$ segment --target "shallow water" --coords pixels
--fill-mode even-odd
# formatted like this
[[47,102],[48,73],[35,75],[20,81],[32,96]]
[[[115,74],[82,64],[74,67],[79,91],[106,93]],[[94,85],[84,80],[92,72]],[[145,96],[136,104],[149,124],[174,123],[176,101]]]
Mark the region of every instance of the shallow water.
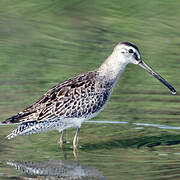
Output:
[[125,180],[134,179],[179,179],[180,161],[180,128],[179,93],[180,85],[179,81],[180,53],[179,48],[180,36],[179,32],[180,26],[180,13],[179,8],[180,4],[179,0],[154,0],[150,1],[144,0],[124,1],[120,0],[104,1],[91,1],[33,0],[24,1],[20,0],[1,0],[0,5],[0,119],[2,120],[20,111],[32,103],[51,87],[72,76],[97,68],[111,52],[114,46],[120,41],[131,41],[138,45],[144,60],[177,89],[177,95],[171,95],[168,89],[142,69],[134,65],[129,65],[120,79],[106,108],[97,117],[82,125],[79,141],[82,148],[74,156],[71,146],[75,130],[70,128],[67,132],[67,137],[70,142],[63,151],[58,144],[60,135],[57,131],[20,137],[10,140],[4,139],[16,126],[0,126],[0,179],[74,179],[110,179],[114,180],[121,179]]

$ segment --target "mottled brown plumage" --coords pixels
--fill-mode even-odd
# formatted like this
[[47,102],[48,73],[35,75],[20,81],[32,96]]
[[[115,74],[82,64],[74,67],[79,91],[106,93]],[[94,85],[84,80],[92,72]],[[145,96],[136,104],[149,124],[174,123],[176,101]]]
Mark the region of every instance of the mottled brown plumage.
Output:
[[[99,71],[95,69],[95,71],[88,72],[83,74],[67,80],[53,87],[48,91],[36,102],[16,115],[11,117],[1,123],[7,124],[18,123],[22,123],[19,127],[8,136],[9,139],[14,137],[18,135],[22,135],[36,133],[36,132],[45,131],[49,129],[59,129],[59,131],[65,129],[61,122],[57,125],[58,124],[57,120],[62,121],[75,118],[85,119],[89,119],[89,117],[95,116],[97,112],[99,112],[106,103],[109,98],[110,93],[111,93],[110,89],[113,84],[108,81],[100,81]],[[56,122],[56,126],[52,125]]]
[[2,123],[21,123],[30,120],[41,121],[45,119],[53,119],[58,117],[62,118],[85,117],[96,112],[98,108],[100,109],[108,98],[109,92],[106,88],[107,84],[101,84],[97,81],[98,77],[98,71],[92,71],[68,80],[53,87],[47,92],[36,102],[16,115],[9,118]]

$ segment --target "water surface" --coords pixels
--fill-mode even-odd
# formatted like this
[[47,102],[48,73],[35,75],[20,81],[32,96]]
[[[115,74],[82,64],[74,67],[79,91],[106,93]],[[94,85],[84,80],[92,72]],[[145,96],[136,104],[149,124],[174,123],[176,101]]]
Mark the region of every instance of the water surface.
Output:
[[[180,57],[179,45],[180,39],[180,13],[179,8],[180,4],[179,0],[139,0],[129,1],[115,0],[107,1],[103,0],[99,1],[95,0],[79,1],[46,0],[42,1],[36,0],[23,1],[19,0],[1,0],[0,5],[0,119],[2,120],[20,111],[32,103],[50,88],[70,77],[97,68],[111,52],[114,46],[121,41],[130,41],[138,45],[144,60],[173,85],[179,93],[180,86],[179,79]],[[56,177],[89,179],[110,179],[114,180],[121,179],[125,180],[134,179],[179,179],[180,161],[180,127],[179,94],[174,96],[160,83],[139,67],[129,64],[126,70],[118,82],[108,106],[97,117],[92,120],[97,122],[84,123],[81,129],[79,138],[82,149],[79,150],[78,159],[74,157],[70,143],[65,148],[63,153],[58,143],[60,135],[58,132],[52,132],[20,137],[10,140],[5,139],[9,132],[16,127],[8,126],[0,126],[0,179],[8,179],[43,178],[51,179]],[[75,132],[73,128],[67,131],[67,137],[71,144]],[[51,168],[46,169],[48,163]],[[68,169],[78,170],[73,171]]]

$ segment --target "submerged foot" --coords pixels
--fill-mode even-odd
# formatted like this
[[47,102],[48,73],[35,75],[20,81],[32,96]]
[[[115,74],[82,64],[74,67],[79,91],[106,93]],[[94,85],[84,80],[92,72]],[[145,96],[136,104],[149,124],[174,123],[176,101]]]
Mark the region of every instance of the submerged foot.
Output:
[[79,146],[72,146],[69,148],[76,150],[74,151],[78,151],[78,149],[82,149],[82,146],[78,145]]
[[57,143],[61,146],[59,147],[63,147],[67,144],[70,144],[70,141],[64,140],[66,141],[61,141],[61,140]]

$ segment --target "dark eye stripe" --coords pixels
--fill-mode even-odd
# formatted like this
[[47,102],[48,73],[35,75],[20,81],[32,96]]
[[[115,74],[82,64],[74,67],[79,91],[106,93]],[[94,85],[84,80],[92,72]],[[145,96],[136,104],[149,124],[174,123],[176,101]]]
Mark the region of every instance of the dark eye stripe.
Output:
[[135,52],[133,55],[136,60],[138,60],[138,56]]

